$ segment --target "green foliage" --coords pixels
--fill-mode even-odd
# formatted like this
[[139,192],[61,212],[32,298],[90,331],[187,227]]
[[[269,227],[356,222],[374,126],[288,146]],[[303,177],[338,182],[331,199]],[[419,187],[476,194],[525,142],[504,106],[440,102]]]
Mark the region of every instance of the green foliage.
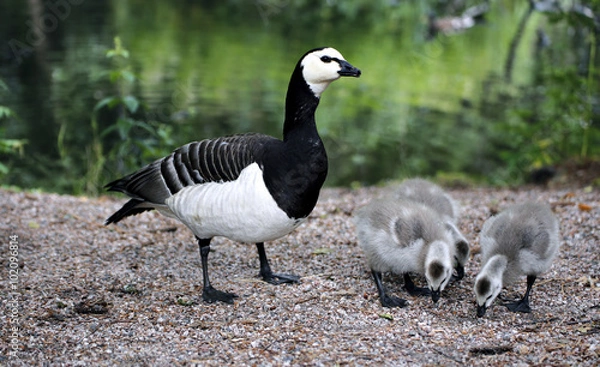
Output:
[[[15,90],[6,100],[0,95],[0,159],[11,174],[0,176],[6,184],[77,194],[99,192],[101,185],[133,171],[189,141],[252,130],[280,137],[287,80],[299,53],[313,46],[332,45],[364,72],[360,79],[340,81],[327,90],[317,114],[318,127],[327,147],[331,168],[326,185],[374,184],[381,181],[419,175],[498,184],[522,183],[528,170],[538,166],[561,163],[573,159],[600,159],[598,49],[597,26],[585,12],[569,11],[569,6],[581,3],[560,2],[563,12],[531,15],[515,54],[510,83],[500,76],[519,19],[529,5],[523,1],[491,2],[486,23],[458,34],[442,35],[426,42],[427,15],[432,9],[440,16],[458,14],[465,8],[482,2],[475,0],[445,2],[432,0],[419,2],[350,0],[342,1],[289,0],[172,2],[135,0],[107,2],[97,15],[113,26],[104,28],[74,13],[46,45],[52,58],[39,57],[18,67],[18,72],[3,68]],[[538,50],[535,37],[538,29],[549,33],[552,45]],[[600,0],[582,2],[600,15]],[[118,38],[112,44],[115,28],[128,47]],[[25,25],[25,18],[13,22]],[[7,88],[0,83],[0,94]]]
[[[6,138],[5,128],[0,125],[0,156],[5,155],[13,155],[17,154],[22,155],[23,153],[24,147],[27,142],[27,139],[14,139]],[[16,117],[15,113],[8,107],[0,105],[0,123],[4,121],[4,120],[15,119]],[[10,167],[1,162],[0,163],[0,178],[10,172]],[[0,96],[8,92],[8,86],[0,79]]]
[[[557,32],[566,32],[566,27],[576,27],[570,30],[581,36],[584,41],[579,47],[587,50],[574,60],[570,59],[563,59],[544,50],[538,50],[538,58],[552,61],[545,64],[541,62],[532,84],[519,86],[516,90],[510,86],[497,84],[494,93],[484,98],[484,104],[492,108],[484,113],[494,125],[490,138],[492,149],[498,153],[499,167],[494,178],[495,182],[502,184],[523,182],[526,178],[525,174],[533,169],[551,165],[560,165],[574,159],[580,161],[600,159],[600,80],[597,36],[599,31],[588,17],[576,16],[571,11],[548,15],[554,23]],[[492,107],[499,105],[508,106],[502,111]]]
[[[116,87],[117,93],[102,99],[94,106],[91,119],[92,141],[88,147],[87,151],[89,163],[84,185],[85,192],[89,194],[97,194],[102,183],[115,178],[114,175],[123,175],[138,168],[142,164],[156,157],[168,154],[173,144],[171,127],[165,124],[154,121],[146,121],[139,117],[144,107],[137,97],[130,93],[138,79],[131,69],[129,58],[130,54],[128,50],[124,48],[118,36],[114,40],[114,48],[107,51],[106,57],[112,61],[112,68],[104,73],[112,85]],[[107,111],[117,112],[108,122],[107,127],[101,130],[99,122],[101,113]],[[103,177],[103,170],[104,166],[113,167],[119,167],[116,172],[111,172],[109,177]]]

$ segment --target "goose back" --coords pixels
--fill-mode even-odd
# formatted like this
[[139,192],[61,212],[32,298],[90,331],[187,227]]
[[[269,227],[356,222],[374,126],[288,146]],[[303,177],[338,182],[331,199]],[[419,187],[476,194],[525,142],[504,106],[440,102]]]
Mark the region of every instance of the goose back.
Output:
[[429,244],[439,240],[450,243],[447,231],[437,213],[424,205],[408,200],[390,200],[390,198],[380,198],[372,201],[367,205],[356,212],[355,219],[359,244],[367,256],[370,265],[373,270],[382,272],[391,271],[398,274],[409,272],[416,272],[424,274],[424,266]]
[[556,254],[559,246],[558,231],[558,222],[548,205],[533,202],[526,203],[512,206],[499,214],[487,220],[482,228],[481,240],[482,260],[484,264],[494,255],[499,254],[507,257],[507,267],[504,273],[503,284],[509,284],[515,281],[522,275],[537,275],[547,270]]
[[396,195],[408,198],[426,205],[435,210],[446,219],[455,225],[456,223],[458,215],[458,207],[454,200],[439,186],[424,179],[414,178],[416,179],[409,179],[402,182],[396,191]]

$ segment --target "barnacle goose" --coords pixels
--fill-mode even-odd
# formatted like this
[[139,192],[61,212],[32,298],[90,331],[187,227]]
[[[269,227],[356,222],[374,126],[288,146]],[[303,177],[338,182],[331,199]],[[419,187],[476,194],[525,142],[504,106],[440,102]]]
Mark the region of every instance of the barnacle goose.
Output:
[[361,71],[348,63],[338,51],[332,48],[318,48],[309,51],[299,60],[290,78],[285,104],[285,117],[283,129],[283,140],[257,133],[249,133],[193,142],[176,149],[173,153],[150,164],[131,174],[106,185],[109,191],[120,191],[132,198],[126,204],[106,220],[106,224],[116,223],[128,216],[155,209],[164,215],[178,219],[193,232],[199,245],[203,274],[203,299],[207,302],[221,301],[231,304],[237,295],[217,290],[211,286],[207,265],[211,239],[216,236],[223,236],[236,241],[256,244],[260,263],[260,276],[267,282],[274,284],[298,282],[299,276],[273,273],[268,262],[263,243],[282,237],[300,225],[314,208],[328,171],[328,162],[325,148],[316,128],[315,113],[322,93],[330,83],[344,76],[360,77]]
[[455,248],[454,265],[456,272],[455,280],[461,280],[464,276],[464,267],[469,258],[470,252],[470,247],[468,242],[457,226],[458,214],[460,209],[457,203],[439,186],[427,180],[418,178],[404,180],[395,191],[397,196],[404,197],[423,204],[438,212],[442,217],[448,230],[452,237]]
[[531,312],[529,304],[529,294],[537,276],[548,269],[557,253],[559,246],[559,223],[548,205],[534,202],[527,202],[512,206],[487,220],[483,225],[480,237],[480,242],[482,254],[482,268],[475,281],[474,290],[477,302],[477,316],[482,317],[488,308],[499,294],[503,286],[514,282],[523,275],[527,276],[527,289],[521,300],[504,304],[511,312]]
[[[452,263],[454,248],[451,244],[451,238],[440,216],[427,206],[410,200],[391,197],[382,197],[374,200],[356,211],[354,218],[357,232],[358,243],[366,255],[383,307],[403,307],[407,305],[406,300],[386,294],[382,284],[382,272],[391,272],[403,275],[406,289],[411,295],[431,295],[433,301],[438,302],[441,293],[452,277]],[[424,274],[429,288],[417,288],[410,277],[410,272]]]

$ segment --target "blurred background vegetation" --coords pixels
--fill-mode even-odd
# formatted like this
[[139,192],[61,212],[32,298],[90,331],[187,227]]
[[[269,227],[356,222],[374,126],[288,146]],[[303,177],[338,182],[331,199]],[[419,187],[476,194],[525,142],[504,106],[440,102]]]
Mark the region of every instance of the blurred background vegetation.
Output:
[[132,171],[190,141],[253,130],[281,137],[284,99],[289,76],[299,57],[310,48],[327,45],[337,48],[353,64],[364,71],[360,80],[340,80],[325,92],[316,119],[331,160],[327,186],[365,185],[416,175],[496,185],[520,184],[529,181],[531,173],[573,166],[592,167],[600,160],[600,0],[575,1],[471,0],[327,0],[220,0],[188,1],[145,0],[2,0],[0,7],[0,181],[2,185],[78,194],[98,194],[106,183]]

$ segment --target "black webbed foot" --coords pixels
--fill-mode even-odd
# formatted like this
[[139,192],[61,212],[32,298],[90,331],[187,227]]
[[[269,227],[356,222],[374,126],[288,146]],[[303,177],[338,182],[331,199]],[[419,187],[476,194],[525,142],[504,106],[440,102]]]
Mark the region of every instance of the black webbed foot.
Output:
[[428,288],[422,287],[415,287],[411,289],[406,289],[408,293],[412,296],[431,296],[431,292]]
[[223,292],[216,289],[211,286],[203,288],[202,297],[204,301],[209,303],[213,303],[217,301],[224,302],[229,304],[233,304],[235,298],[239,297],[232,293]]
[[280,274],[272,272],[270,265],[266,256],[263,243],[256,243],[256,245],[258,252],[260,264],[260,268],[259,275],[265,282],[276,285],[287,283],[298,283],[300,278],[300,277],[295,275],[289,274]]
[[382,273],[372,270],[372,275],[376,285],[382,306],[390,308],[395,307],[404,307],[408,305],[408,303],[406,300],[393,296],[387,295],[383,286],[382,281]]
[[533,285],[536,279],[536,275],[527,275],[527,288],[525,293],[522,299],[517,301],[509,302],[504,304],[509,310],[513,312],[530,313],[531,309],[529,303],[529,295],[531,291]]
[[212,303],[218,301],[227,303],[232,304],[237,295],[217,290],[214,288],[212,286],[209,279],[208,266],[208,256],[210,252],[210,238],[206,239],[202,239],[197,237],[201,259],[202,264],[203,278],[203,286],[202,297],[205,302]]
[[405,288],[408,293],[412,296],[431,296],[431,292],[430,289],[423,287],[416,287],[409,274],[407,272],[405,275],[404,273]]
[[265,282],[276,285],[287,283],[298,283],[300,278],[301,277],[291,274],[280,274],[271,272],[266,274],[262,272],[259,274]]
[[405,300],[397,297],[385,294],[382,296],[380,296],[380,301],[382,306],[385,307],[391,308],[396,307],[405,307],[408,305],[408,301]]
[[511,302],[510,302],[503,304],[505,306],[512,312],[530,313],[531,309],[529,305],[528,299],[520,299],[522,300]]
[[456,274],[453,274],[450,281],[453,282],[457,282],[463,279],[465,274],[464,267],[459,265],[455,266]]

